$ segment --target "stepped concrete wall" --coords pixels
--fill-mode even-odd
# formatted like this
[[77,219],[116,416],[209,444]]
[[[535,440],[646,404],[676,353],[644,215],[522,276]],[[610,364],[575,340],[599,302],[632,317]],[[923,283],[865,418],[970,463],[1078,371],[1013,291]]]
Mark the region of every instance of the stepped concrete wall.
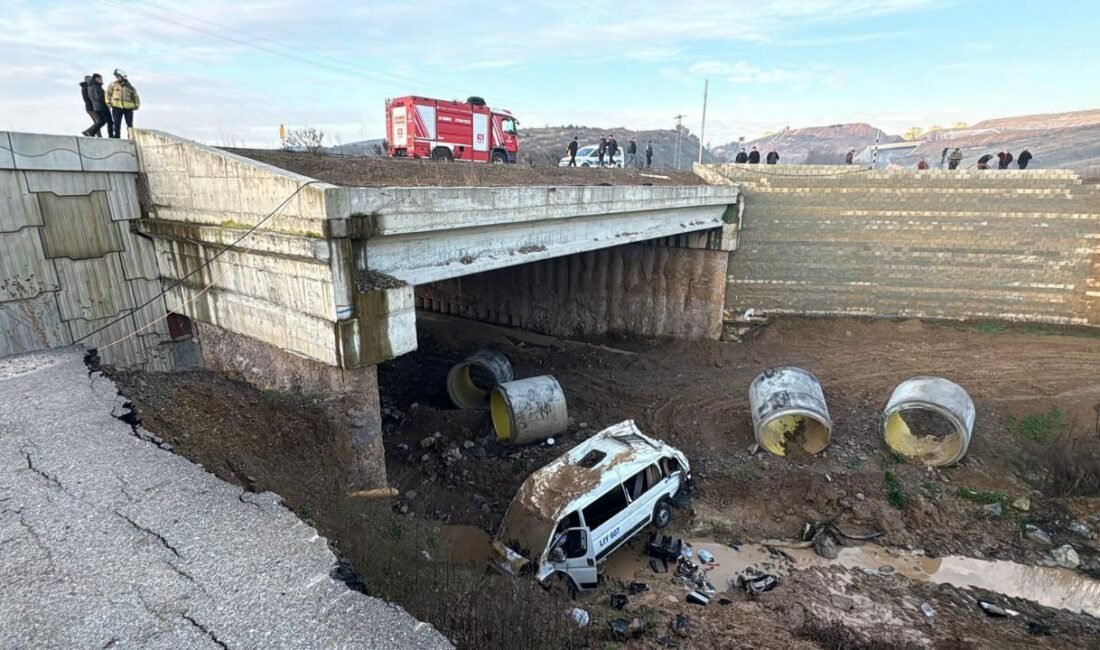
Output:
[[738,183],[745,198],[739,249],[730,257],[726,301],[728,310],[754,309],[769,313],[918,317],[952,319],[993,319],[1087,325],[1100,325],[1100,188],[1083,184],[1074,173],[1062,170],[952,171],[871,171],[856,167],[801,165],[703,165],[696,171],[713,183]]
[[[151,240],[136,233],[135,224],[142,215],[136,185],[138,166],[136,150],[131,141],[0,132],[0,356],[22,353],[69,345],[156,296],[162,289]],[[142,309],[82,341],[86,347],[99,347],[102,362],[119,367],[158,370],[171,368],[181,347],[169,344],[167,325],[162,321],[110,347],[104,347],[165,314],[165,301],[161,297]]]

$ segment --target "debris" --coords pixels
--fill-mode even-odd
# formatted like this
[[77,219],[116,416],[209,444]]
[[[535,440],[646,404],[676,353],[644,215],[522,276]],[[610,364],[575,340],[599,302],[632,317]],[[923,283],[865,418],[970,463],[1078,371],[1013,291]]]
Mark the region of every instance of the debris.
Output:
[[1000,502],[985,505],[983,510],[986,516],[992,518],[998,518],[1002,516],[1003,512],[1003,508]]
[[473,449],[476,445],[477,444],[470,440],[465,440],[462,444],[463,448],[468,450]]
[[942,377],[920,376],[903,381],[893,391],[882,414],[881,431],[887,444],[895,453],[913,463],[931,467],[949,466],[956,463],[966,456],[972,435],[975,418],[975,409],[972,399],[962,387]]
[[681,548],[681,558],[691,559],[693,556],[693,552],[689,545],[684,544]]
[[935,616],[935,611],[932,607],[928,602],[924,602],[921,606],[921,610],[925,616],[930,618]]
[[581,422],[578,426],[579,429],[587,429],[590,425],[586,422]]
[[675,560],[679,558],[683,549],[683,543],[681,539],[655,533],[652,533],[646,545],[646,553],[651,556],[665,560]]
[[1025,526],[1025,531],[1024,536],[1029,540],[1038,544],[1048,546],[1052,546],[1052,539],[1046,532],[1033,525],[1029,524]]
[[728,598],[723,598],[719,599],[718,604],[722,606],[728,606],[733,604],[732,600]]
[[727,544],[728,546],[736,551],[740,551],[740,547],[742,546],[742,542],[738,539],[732,539]]
[[570,613],[570,616],[574,621],[578,627],[582,628],[587,627],[590,621],[590,615],[586,610],[579,608],[573,608]]
[[1067,544],[1053,550],[1053,555],[1055,562],[1061,567],[1068,569],[1077,569],[1080,565],[1080,559],[1078,554],[1072,546]]
[[858,501],[865,501],[865,496],[862,492],[858,492],[855,496]]
[[461,453],[457,447],[451,447],[443,452],[442,458],[445,464],[448,466],[463,459]]
[[1007,608],[1003,608],[988,602],[983,601],[979,601],[979,605],[981,608],[988,616],[996,618],[1012,617],[1019,616],[1019,612]]
[[776,367],[759,374],[749,386],[749,401],[756,441],[766,450],[778,456],[786,456],[788,443],[798,444],[806,454],[818,454],[829,444],[832,428],[832,424],[819,380],[811,373],[803,369],[794,367]]
[[421,462],[428,462],[431,458],[429,454],[424,454],[420,457]]
[[554,438],[552,436],[551,438],[547,438],[545,442],[546,446],[554,446],[556,442]]
[[758,452],[760,447],[759,443],[755,442],[750,444],[747,450],[750,455],[754,455]]
[[539,442],[566,431],[568,419],[566,397],[559,382],[550,374],[501,383],[493,388],[490,403],[493,427],[500,442],[510,445],[525,445]]
[[1069,524],[1069,529],[1084,539],[1092,539],[1092,531],[1082,522],[1078,521],[1074,521]]
[[625,640],[638,637],[644,634],[646,626],[644,619],[639,617],[635,617],[629,620],[622,618],[613,620],[609,622],[612,638],[616,640]]
[[628,602],[628,597],[624,594],[612,594],[610,597],[610,605],[613,609],[620,610],[624,608]]
[[636,595],[648,591],[648,585],[644,583],[640,582],[631,582],[628,587],[628,592],[632,595]]
[[690,632],[690,621],[687,616],[678,613],[670,623],[670,627],[673,632],[679,636],[689,636]]
[[741,575],[737,577],[736,582],[738,587],[750,595],[757,595],[771,590],[778,586],[779,581],[777,577],[767,574],[752,576]]
[[391,487],[385,487],[366,490],[355,491],[347,494],[347,498],[361,498],[366,499],[389,498],[398,496],[398,489]]
[[689,603],[705,606],[709,604],[710,600],[707,596],[697,591],[690,591],[686,597],[686,601]]
[[1027,623],[1027,632],[1033,636],[1050,636],[1052,632],[1050,627],[1040,623],[1032,621]]
[[879,573],[885,575],[889,575],[895,573],[896,570],[894,566],[890,565],[881,565],[878,569]]
[[1021,496],[1012,502],[1012,507],[1017,510],[1025,512],[1030,510],[1031,506],[1031,501],[1029,497],[1025,496]]
[[654,559],[649,561],[649,565],[651,569],[654,573],[667,573],[668,569],[667,560],[661,558],[660,560]]
[[709,564],[713,562],[714,558],[713,554],[708,551],[704,549],[700,549],[698,553],[698,558],[701,562],[705,564]]
[[429,436],[420,440],[419,445],[422,449],[426,449],[431,447],[435,445],[438,439],[434,436]]

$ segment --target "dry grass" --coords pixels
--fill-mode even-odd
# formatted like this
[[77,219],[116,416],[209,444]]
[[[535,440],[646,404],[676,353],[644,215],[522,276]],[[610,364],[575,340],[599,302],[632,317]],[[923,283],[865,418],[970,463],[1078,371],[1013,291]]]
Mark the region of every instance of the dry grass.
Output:
[[1082,496],[1100,496],[1100,439],[1095,431],[1078,432],[1068,432],[1054,439],[1037,450],[1038,461],[1046,470],[1046,491],[1053,496],[1075,497]]

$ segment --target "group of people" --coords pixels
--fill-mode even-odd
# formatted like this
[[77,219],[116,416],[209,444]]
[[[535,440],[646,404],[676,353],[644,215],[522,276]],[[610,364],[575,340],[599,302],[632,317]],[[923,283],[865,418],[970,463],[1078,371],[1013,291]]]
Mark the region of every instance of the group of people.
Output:
[[[759,164],[761,160],[761,154],[756,146],[752,146],[750,151],[748,152],[742,147],[735,157],[734,163],[751,164]],[[777,164],[780,157],[777,151],[771,150],[766,154],[765,159],[766,164],[771,165]]]
[[[615,156],[619,153],[619,146],[618,142],[613,134],[600,135],[597,146],[598,167],[612,167],[616,166]],[[637,145],[635,137],[631,137],[625,149],[624,167],[638,166],[637,155]],[[567,146],[566,153],[570,159],[567,166],[576,167],[576,155],[579,147],[578,138],[575,134]],[[650,168],[652,164],[653,154],[652,140],[648,140],[644,151],[646,168]]]
[[81,134],[88,137],[102,137],[101,130],[107,125],[109,138],[121,138],[121,124],[125,121],[128,132],[133,128],[133,113],[140,108],[140,96],[128,79],[124,70],[116,69],[113,74],[115,79],[104,91],[102,75],[96,73],[85,76],[84,81],[79,84],[86,111],[93,124]]
[[[1011,152],[1007,151],[998,152],[995,156],[998,160],[996,169],[1008,170],[1014,159],[1019,169],[1026,169],[1033,157],[1029,150],[1025,147],[1015,159]],[[953,170],[958,168],[963,158],[960,148],[956,148],[948,154],[950,148],[944,148],[941,157],[940,167],[942,167],[945,159],[948,164],[948,169]],[[991,169],[990,164],[995,155],[985,154],[977,159],[976,169],[983,170]]]

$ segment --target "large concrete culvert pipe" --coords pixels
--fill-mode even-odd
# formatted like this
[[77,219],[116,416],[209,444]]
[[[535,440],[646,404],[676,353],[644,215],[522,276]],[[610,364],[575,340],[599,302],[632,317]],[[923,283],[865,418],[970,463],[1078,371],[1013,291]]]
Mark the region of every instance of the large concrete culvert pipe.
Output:
[[970,397],[962,387],[942,377],[922,376],[906,380],[895,388],[882,414],[882,431],[887,445],[910,462],[931,466],[947,466],[956,463],[966,455],[971,440],[975,416],[975,407]]
[[453,403],[460,408],[488,410],[490,406],[490,395],[495,387],[513,380],[513,370],[510,362],[506,356],[498,351],[485,349],[479,351],[452,367],[448,374],[446,384],[447,391]]
[[565,396],[559,383],[553,376],[544,375],[501,384],[494,389],[491,396],[491,417],[497,437],[502,443],[520,445],[534,443],[561,433],[567,428],[568,418]]
[[749,388],[749,400],[756,440],[759,445],[776,455],[786,456],[788,443],[798,443],[804,451],[810,454],[818,454],[830,443],[832,424],[821,386],[816,376],[805,370],[793,367],[777,367],[764,372],[754,379]]

